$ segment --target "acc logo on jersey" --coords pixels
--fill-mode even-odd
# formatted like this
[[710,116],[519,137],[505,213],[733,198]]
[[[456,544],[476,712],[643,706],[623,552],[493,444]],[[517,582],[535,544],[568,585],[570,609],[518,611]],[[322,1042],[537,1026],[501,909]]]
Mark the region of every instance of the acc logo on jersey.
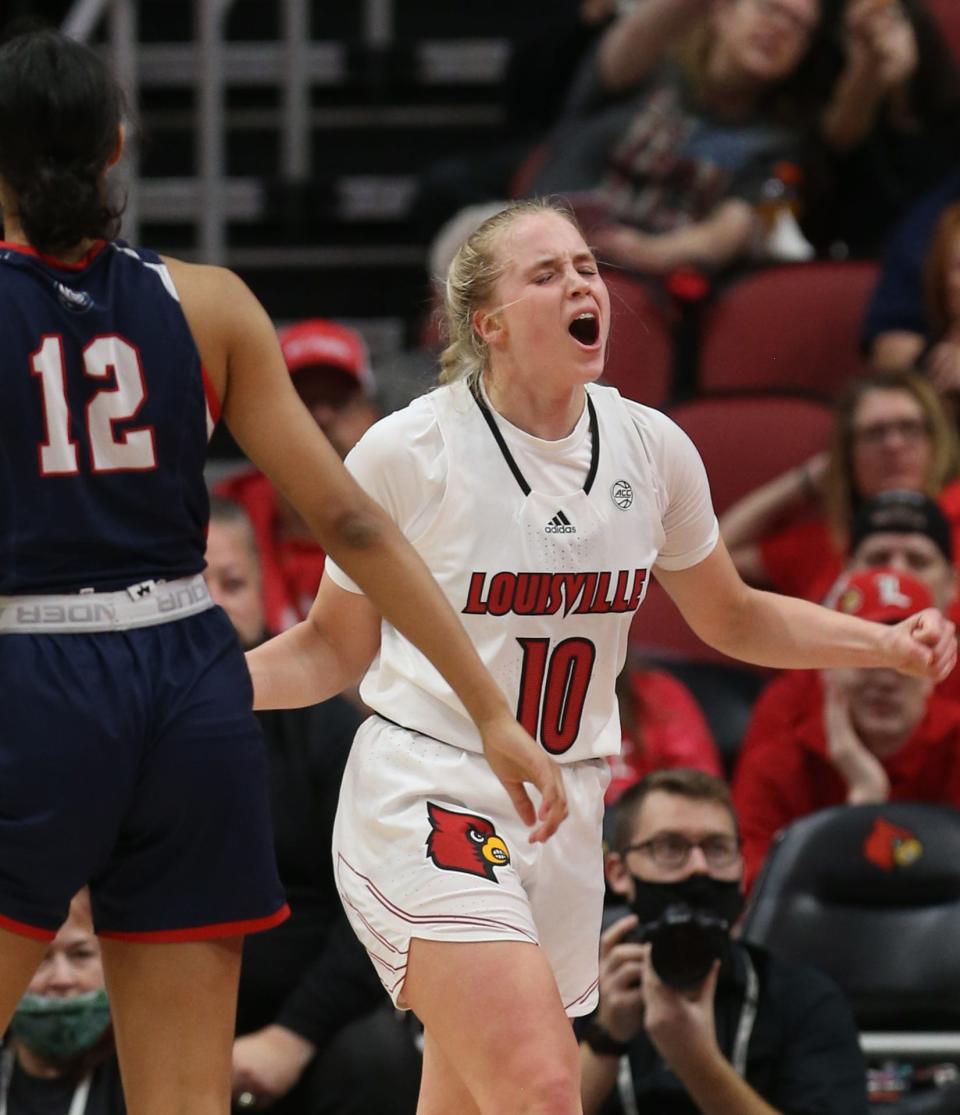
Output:
[[94,298],[86,291],[77,291],[56,280],[54,287],[58,300],[63,308],[74,313],[84,313],[90,310],[94,304]]
[[438,868],[472,874],[497,882],[493,868],[507,866],[510,862],[510,855],[506,843],[497,835],[491,821],[478,816],[449,810],[428,801],[427,809],[432,831],[426,840],[427,854]]
[[621,479],[616,481],[612,484],[610,493],[612,500],[617,507],[622,510],[627,510],[632,504],[634,497],[632,486],[625,480]]
[[888,871],[908,867],[918,860],[923,855],[923,845],[910,830],[893,824],[881,817],[876,819],[872,830],[864,842],[864,852],[865,858],[883,870]]

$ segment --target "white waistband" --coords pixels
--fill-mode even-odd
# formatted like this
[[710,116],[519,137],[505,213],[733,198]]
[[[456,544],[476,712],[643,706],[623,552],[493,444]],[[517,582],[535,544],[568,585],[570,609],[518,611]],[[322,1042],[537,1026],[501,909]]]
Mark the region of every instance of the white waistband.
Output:
[[115,592],[9,596],[0,596],[0,633],[67,633],[116,631],[155,625],[190,616],[213,606],[203,575],[198,574],[169,581],[144,581]]

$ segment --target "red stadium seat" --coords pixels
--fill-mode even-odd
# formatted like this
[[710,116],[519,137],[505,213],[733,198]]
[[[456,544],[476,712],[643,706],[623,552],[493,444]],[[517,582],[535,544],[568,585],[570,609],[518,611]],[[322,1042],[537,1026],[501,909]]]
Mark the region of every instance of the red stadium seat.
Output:
[[948,45],[958,63],[960,63],[960,3],[956,0],[926,0],[926,5],[938,24]]
[[767,392],[702,396],[671,408],[669,414],[691,437],[703,458],[710,482],[715,510],[719,514],[748,492],[827,447],[834,420],[834,411],[829,403],[805,395]]
[[[747,492],[826,447],[835,419],[830,405],[806,396],[764,393],[704,397],[674,406],[668,413],[688,433],[701,453],[708,475],[715,508],[719,514]],[[636,617],[631,634],[631,645],[641,654],[661,660],[676,660],[733,664],[730,659],[702,643],[688,627],[665,592],[653,583]]]
[[646,283],[621,272],[604,270],[604,279],[610,292],[611,312],[611,329],[603,381],[615,387],[626,397],[654,407],[662,407],[670,397],[672,378],[674,312],[671,307],[662,305]]
[[867,302],[876,282],[878,267],[872,262],[815,262],[774,267],[750,275],[723,291],[704,314],[697,379],[702,392],[778,388],[814,391],[833,398],[848,380],[866,370],[866,363],[859,349],[859,334]]

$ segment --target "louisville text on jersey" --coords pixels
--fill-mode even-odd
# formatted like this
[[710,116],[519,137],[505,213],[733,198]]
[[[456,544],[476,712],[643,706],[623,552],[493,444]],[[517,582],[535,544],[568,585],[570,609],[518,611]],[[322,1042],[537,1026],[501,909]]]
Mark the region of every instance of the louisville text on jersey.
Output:
[[501,616],[510,613],[520,615],[586,614],[632,613],[639,605],[647,575],[647,569],[565,573],[503,571],[494,573],[472,572],[467,601],[461,614]]

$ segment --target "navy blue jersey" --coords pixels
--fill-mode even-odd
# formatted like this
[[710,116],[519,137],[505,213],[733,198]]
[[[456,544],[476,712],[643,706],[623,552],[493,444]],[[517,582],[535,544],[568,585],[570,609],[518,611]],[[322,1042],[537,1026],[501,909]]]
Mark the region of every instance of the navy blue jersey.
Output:
[[202,570],[208,507],[203,468],[211,421],[200,358],[169,275],[158,255],[117,242],[104,243],[76,265],[64,264],[17,245],[0,245],[0,594],[71,592],[91,587],[104,592],[145,580],[185,576]]

